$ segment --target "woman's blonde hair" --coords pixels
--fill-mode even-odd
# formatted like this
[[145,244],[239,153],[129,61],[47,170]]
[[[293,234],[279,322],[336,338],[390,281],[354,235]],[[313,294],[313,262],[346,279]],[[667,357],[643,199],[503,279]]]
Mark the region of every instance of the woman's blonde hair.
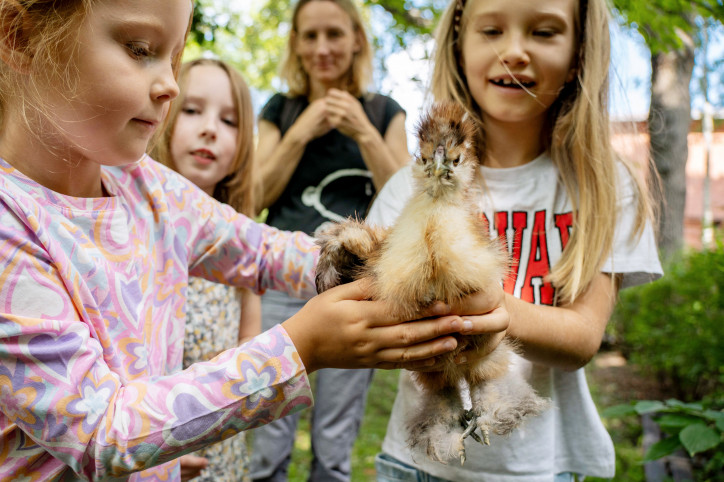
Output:
[[[72,98],[77,87],[77,71],[71,59],[78,44],[78,29],[97,0],[0,0],[0,42],[8,56],[0,66],[0,129],[3,125],[4,115],[10,100],[20,99],[20,115],[30,127],[29,119],[38,114],[48,117],[47,94],[50,89],[67,98]],[[181,63],[182,51],[173,60],[175,73]],[[191,25],[190,16],[187,35]]]
[[359,51],[354,54],[351,67],[347,75],[347,81],[346,90],[357,97],[365,93],[372,76],[372,51],[360,13],[353,0],[298,0],[293,11],[291,29],[292,33],[289,37],[284,58],[280,68],[280,77],[287,85],[289,95],[293,97],[298,96],[308,97],[310,93],[309,75],[304,71],[300,60],[295,51],[294,40],[298,32],[298,20],[299,12],[303,6],[315,1],[324,1],[336,4],[349,16],[359,44]]
[[233,100],[237,115],[238,127],[235,155],[231,165],[229,174],[219,181],[213,190],[213,197],[219,201],[230,205],[238,211],[249,216],[254,216],[253,193],[253,135],[254,119],[253,108],[249,88],[239,72],[227,63],[221,60],[201,58],[184,63],[180,69],[178,79],[180,94],[171,104],[167,125],[151,154],[158,161],[177,171],[177,167],[171,155],[171,144],[175,129],[176,120],[184,104],[189,75],[192,68],[202,65],[216,66],[223,70],[229,78]]
[[[609,10],[605,0],[578,0],[574,16],[578,55],[574,60],[578,78],[566,85],[549,110],[547,148],[571,200],[574,216],[574,226],[571,237],[559,261],[552,268],[548,279],[556,287],[558,300],[562,302],[571,302],[586,289],[611,252],[617,220],[618,185],[617,164],[619,160],[611,146],[608,110],[608,73],[610,57]],[[480,109],[472,98],[461,65],[462,40],[466,32],[470,6],[477,0],[452,0],[441,18],[436,34],[436,47],[431,89],[436,100],[453,100],[465,106],[481,127],[481,160],[485,152],[485,131]],[[621,160],[628,167],[637,188],[637,200],[634,236],[640,235],[647,221],[653,217],[653,207],[648,190],[630,165]]]

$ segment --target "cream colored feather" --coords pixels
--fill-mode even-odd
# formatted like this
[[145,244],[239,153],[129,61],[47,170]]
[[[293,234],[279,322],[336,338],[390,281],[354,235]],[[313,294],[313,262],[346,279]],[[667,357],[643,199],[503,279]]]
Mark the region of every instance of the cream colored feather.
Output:
[[[412,167],[415,184],[414,192],[391,229],[374,228],[353,219],[336,225],[317,237],[321,248],[317,272],[317,289],[321,292],[338,284],[367,276],[372,282],[372,299],[385,300],[400,317],[411,318],[436,300],[453,304],[468,294],[482,290],[492,282],[501,282],[507,271],[508,257],[502,247],[490,237],[488,228],[475,207],[481,184],[479,162],[476,153],[475,126],[458,104],[435,104],[418,126],[420,153]],[[490,352],[490,335],[458,336],[458,348],[446,356],[443,370],[439,372],[412,372],[413,378],[424,393],[418,411],[408,419],[409,443],[414,450],[426,453],[430,458],[444,463],[452,459],[465,460],[464,440],[469,434],[484,443],[489,443],[489,433],[506,434],[518,426],[526,415],[538,413],[547,405],[527,383],[507,375],[514,344],[506,339]],[[460,383],[468,385],[472,409],[466,412],[459,391]],[[475,363],[457,365],[454,359],[463,349]],[[473,432],[477,428],[482,432],[482,440]]]

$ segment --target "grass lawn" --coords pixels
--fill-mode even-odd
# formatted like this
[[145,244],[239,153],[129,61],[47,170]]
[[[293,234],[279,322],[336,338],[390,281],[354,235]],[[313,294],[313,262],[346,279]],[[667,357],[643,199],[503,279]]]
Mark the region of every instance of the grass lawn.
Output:
[[[379,452],[386,429],[389,414],[395,397],[399,371],[376,370],[368,396],[366,408],[359,436],[354,447],[352,457],[352,482],[370,482],[375,480],[374,457]],[[634,399],[657,398],[655,384],[638,376],[633,368],[627,365],[622,358],[610,353],[601,352],[586,368],[590,388],[599,410]],[[640,463],[642,456],[640,445],[641,428],[637,420],[603,420],[616,445],[617,481],[638,482],[645,481],[643,467]],[[309,473],[310,455],[309,419],[311,412],[307,411],[302,417],[297,433],[289,476],[290,482],[306,482]],[[586,478],[586,482],[595,482],[607,479]]]

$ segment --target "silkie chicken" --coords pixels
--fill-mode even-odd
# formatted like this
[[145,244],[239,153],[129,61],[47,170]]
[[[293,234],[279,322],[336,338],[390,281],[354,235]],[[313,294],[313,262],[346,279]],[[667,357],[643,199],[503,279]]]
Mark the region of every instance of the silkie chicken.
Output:
[[[466,295],[482,290],[492,282],[500,282],[507,273],[508,256],[496,240],[491,239],[487,225],[476,208],[482,185],[477,149],[475,124],[457,103],[438,103],[433,106],[418,126],[419,154],[412,166],[414,181],[413,194],[390,229],[375,227],[351,219],[333,226],[319,235],[317,241],[321,248],[316,277],[317,290],[322,292],[336,285],[367,277],[371,279],[372,299],[386,301],[398,316],[411,319],[423,308],[438,300],[453,305]],[[434,372],[412,372],[413,379],[422,392],[417,412],[407,417],[408,441],[414,453],[425,452],[430,459],[445,463],[454,459],[465,461],[464,441],[469,435],[480,443],[489,444],[489,432],[501,435],[511,433],[527,415],[538,415],[547,405],[547,400],[540,398],[523,378],[508,372],[515,343],[506,338],[493,348],[494,335],[456,335],[458,347],[444,358],[444,369]],[[457,365],[454,360],[463,350],[471,363]]]

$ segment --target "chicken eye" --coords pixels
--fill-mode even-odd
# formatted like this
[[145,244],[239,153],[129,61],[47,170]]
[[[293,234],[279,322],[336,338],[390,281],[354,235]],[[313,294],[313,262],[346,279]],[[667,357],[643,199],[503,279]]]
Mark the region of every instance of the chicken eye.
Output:
[[460,161],[460,157],[456,157],[458,158],[454,158],[452,161],[453,166],[457,166],[458,165]]
[[419,163],[422,165],[426,165],[427,163],[427,159],[423,156],[418,156],[417,159],[418,163]]

